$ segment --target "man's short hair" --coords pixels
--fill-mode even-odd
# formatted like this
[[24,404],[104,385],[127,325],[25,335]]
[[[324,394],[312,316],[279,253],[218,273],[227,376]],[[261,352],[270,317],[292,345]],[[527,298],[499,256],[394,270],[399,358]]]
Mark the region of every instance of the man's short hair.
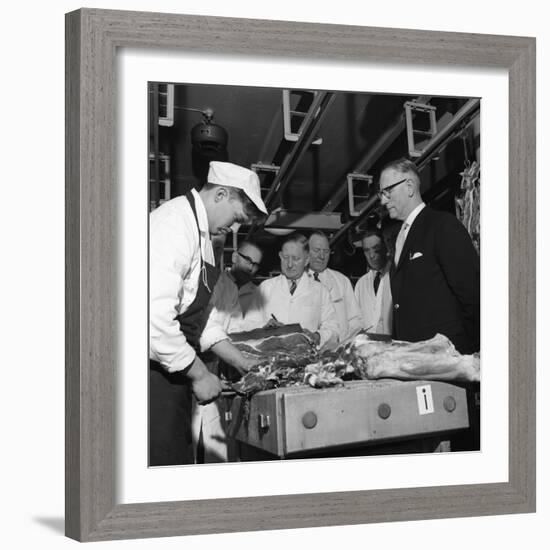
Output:
[[252,239],[245,239],[239,243],[237,250],[239,251],[246,246],[251,246],[257,249],[262,255],[263,257],[263,249],[256,240]]
[[301,233],[295,232],[285,237],[281,245],[281,249],[286,244],[292,242],[302,244],[305,252],[309,253],[309,242],[307,237]]
[[374,236],[378,237],[385,246],[385,240],[382,231],[381,231],[377,229],[369,229],[365,231],[360,235],[361,244],[364,239],[369,237]]
[[401,158],[391,161],[384,165],[381,170],[380,174],[389,169],[395,170],[401,173],[409,173],[413,174],[416,178],[419,183],[420,181],[420,174],[417,167],[415,163],[405,157],[401,157]]
[[225,186],[206,182],[204,185],[204,189],[209,190],[222,187],[228,190],[230,200],[238,200],[242,203],[244,212],[251,224],[253,221],[260,222],[265,216],[256,206],[242,189],[230,186]]
[[330,241],[326,233],[323,231],[319,229],[318,229],[311,232],[310,237],[316,236],[324,238],[328,241],[330,242]]

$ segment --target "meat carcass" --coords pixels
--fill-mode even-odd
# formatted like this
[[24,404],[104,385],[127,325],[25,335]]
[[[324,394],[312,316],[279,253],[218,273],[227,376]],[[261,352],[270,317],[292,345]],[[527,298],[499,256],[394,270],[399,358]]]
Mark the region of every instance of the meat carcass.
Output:
[[337,375],[352,370],[358,378],[365,379],[393,378],[405,380],[430,380],[472,382],[480,382],[480,362],[479,355],[460,355],[450,340],[440,333],[428,340],[414,343],[394,340],[388,341],[373,340],[367,333],[360,333],[345,345],[336,359],[321,356],[316,366],[318,370],[328,369]]
[[480,382],[480,355],[462,355],[458,353],[450,340],[440,333],[429,340],[414,343],[387,339],[380,340],[377,336],[362,332],[331,350],[317,350],[307,335],[298,331],[293,331],[286,334],[270,335],[248,339],[244,338],[234,343],[244,354],[256,357],[259,363],[231,387],[238,393],[249,396],[259,391],[292,385],[307,384],[319,388],[342,384],[345,380],[391,378],[406,380],[431,380],[463,382]]

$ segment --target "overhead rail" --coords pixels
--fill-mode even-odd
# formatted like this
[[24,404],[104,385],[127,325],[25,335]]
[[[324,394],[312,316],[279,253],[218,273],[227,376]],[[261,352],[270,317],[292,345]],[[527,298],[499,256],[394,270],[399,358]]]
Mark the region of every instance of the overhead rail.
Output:
[[447,143],[456,137],[455,130],[460,126],[459,131],[462,131],[462,126],[469,123],[479,114],[480,106],[480,99],[470,99],[461,107],[453,117],[429,142],[425,148],[425,154],[414,161],[420,171],[437,152],[441,151]]
[[[257,174],[266,173],[276,174],[280,171],[280,166],[259,162],[251,165],[249,168]],[[267,191],[267,193],[272,186],[262,186],[262,180],[260,180],[260,189],[262,194]]]
[[[309,110],[304,120],[300,134],[297,140],[278,168],[274,179],[266,195],[263,199],[268,211],[273,210],[273,206],[279,200],[290,181],[294,172],[306,151],[311,144],[327,112],[335,99],[335,93],[325,91],[316,94]],[[249,237],[256,231],[264,226],[265,220],[259,223],[253,223],[248,232]],[[268,166],[262,163],[256,163],[259,165]]]
[[[465,125],[467,125],[479,114],[480,106],[480,99],[471,99],[466,102],[457,112],[453,117],[429,142],[426,146],[422,156],[412,160],[421,171],[430,160],[442,150],[443,150],[448,143],[462,132]],[[330,245],[334,246],[346,233],[350,231],[361,222],[363,217],[371,211],[373,207],[377,205],[379,201],[377,195],[373,195],[364,205],[361,209],[358,216],[344,224],[340,229],[330,240]]]
[[[367,173],[376,162],[403,131],[406,125],[405,114],[403,111],[394,120],[388,128],[368,151],[364,157],[354,166],[350,172],[355,173]],[[330,212],[335,210],[345,197],[348,189],[347,181],[340,185],[321,210],[325,212]],[[426,103],[432,98],[429,96],[420,96],[414,100],[419,103]]]
[[302,212],[298,212],[281,209],[276,209],[269,214],[264,224],[266,229],[275,228],[286,228],[295,230],[304,229],[321,229],[330,233],[339,229],[342,225],[340,213]]
[[315,97],[311,106],[304,120],[302,130],[294,146],[284,159],[269,191],[264,201],[268,208],[282,195],[300,161],[310,145],[326,114],[334,99],[335,94],[331,92],[319,92]]

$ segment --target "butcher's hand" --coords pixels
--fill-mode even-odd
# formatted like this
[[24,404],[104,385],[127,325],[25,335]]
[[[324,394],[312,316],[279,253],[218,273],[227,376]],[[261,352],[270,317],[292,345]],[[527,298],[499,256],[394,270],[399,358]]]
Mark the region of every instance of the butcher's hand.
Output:
[[191,367],[187,373],[187,375],[190,380],[193,394],[200,405],[205,405],[217,399],[222,390],[222,384],[219,378],[210,372],[202,361],[197,356]]
[[240,366],[244,372],[248,372],[253,367],[257,364],[258,364],[259,360],[258,359],[250,358],[244,358],[243,361]]
[[270,319],[268,321],[264,326],[263,328],[273,328],[277,327],[282,326],[285,324],[281,322],[280,322],[272,315]]

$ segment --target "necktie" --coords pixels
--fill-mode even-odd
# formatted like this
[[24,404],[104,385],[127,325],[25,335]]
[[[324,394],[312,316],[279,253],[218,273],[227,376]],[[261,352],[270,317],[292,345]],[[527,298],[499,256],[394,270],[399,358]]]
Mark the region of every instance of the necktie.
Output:
[[399,233],[396,240],[395,255],[394,259],[396,266],[399,262],[399,260],[402,250],[406,237],[409,224],[403,223]]
[[376,295],[380,284],[381,277],[381,273],[378,271],[376,274],[373,282],[374,290],[375,295]]
[[293,280],[291,281],[290,290],[290,294],[293,295],[296,289],[297,285],[297,284],[295,280]]
[[314,278],[317,281],[321,280],[319,278],[319,273],[315,271],[313,272]]

